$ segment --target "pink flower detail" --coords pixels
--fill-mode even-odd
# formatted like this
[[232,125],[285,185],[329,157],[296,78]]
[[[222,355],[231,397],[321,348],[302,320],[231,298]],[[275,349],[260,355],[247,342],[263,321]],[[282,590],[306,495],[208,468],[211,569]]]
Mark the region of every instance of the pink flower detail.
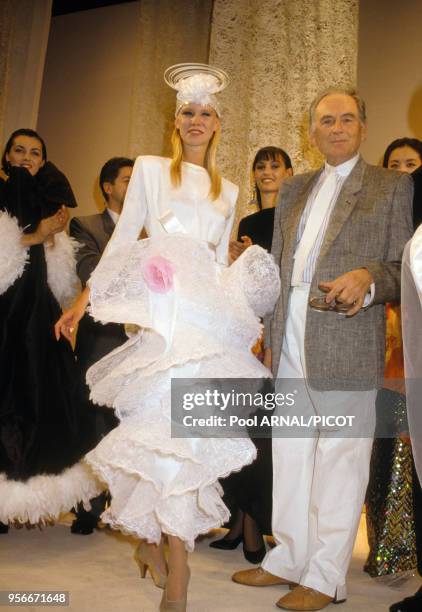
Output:
[[174,265],[168,260],[161,256],[152,256],[142,265],[142,274],[146,284],[151,291],[158,293],[165,293],[169,291],[173,288],[173,283]]

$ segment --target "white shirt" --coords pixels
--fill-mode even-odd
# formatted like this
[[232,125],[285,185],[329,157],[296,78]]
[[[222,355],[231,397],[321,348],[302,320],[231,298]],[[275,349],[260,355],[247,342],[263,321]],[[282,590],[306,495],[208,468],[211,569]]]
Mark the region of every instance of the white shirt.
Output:
[[[326,178],[328,172],[335,172],[337,179],[336,187],[327,210],[327,213],[321,224],[317,237],[308,257],[306,265],[303,272],[302,281],[306,283],[311,283],[314,274],[317,261],[329,222],[331,214],[334,208],[341,190],[345,181],[352,171],[361,156],[358,154],[345,162],[337,166],[331,166],[326,162],[323,170],[309,196],[306,204],[298,227],[297,238],[297,244],[299,243],[306,226],[306,223],[311,211],[317,195],[322,185]],[[375,296],[375,284],[371,283],[370,291],[365,298],[363,306],[366,307],[372,302]]]
[[336,167],[334,167],[326,163],[324,169],[309,196],[298,227],[297,238],[297,243],[299,243],[302,236],[313,205],[320,189],[326,178],[328,172],[335,172],[337,179],[336,189],[333,194],[325,216],[320,227],[317,237],[308,257],[306,265],[303,272],[302,281],[307,283],[311,283],[313,277],[318,256],[323,242],[330,218],[338,197],[345,181],[355,166],[359,158],[359,154]]
[[106,209],[114,224],[116,225],[119,219],[120,215],[120,214],[112,210],[107,207]]

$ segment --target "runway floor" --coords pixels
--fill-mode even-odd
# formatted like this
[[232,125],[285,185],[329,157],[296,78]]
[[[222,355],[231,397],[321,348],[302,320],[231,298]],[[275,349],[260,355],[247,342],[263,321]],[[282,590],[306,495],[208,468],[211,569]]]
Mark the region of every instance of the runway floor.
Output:
[[[64,609],[81,612],[157,612],[162,592],[155,587],[149,575],[141,581],[137,568],[132,559],[135,541],[102,528],[89,536],[77,536],[71,534],[66,523],[47,528],[41,532],[37,530],[12,530],[6,535],[0,535],[0,590],[43,590],[68,591],[70,595],[70,606]],[[192,574],[188,604],[188,612],[253,612],[278,609],[274,604],[285,591],[282,587],[253,588],[240,586],[230,580],[231,574],[236,570],[252,566],[245,562],[240,547],[234,551],[219,551],[208,547],[211,538],[203,538],[190,558]],[[420,579],[414,576],[395,585],[386,585],[381,579],[373,580],[361,570],[367,549],[364,519],[362,519],[348,579],[349,596],[347,602],[339,606],[326,608],[335,612],[387,612],[390,604],[416,591],[420,584]],[[45,610],[49,608],[28,605],[17,608],[21,610]]]

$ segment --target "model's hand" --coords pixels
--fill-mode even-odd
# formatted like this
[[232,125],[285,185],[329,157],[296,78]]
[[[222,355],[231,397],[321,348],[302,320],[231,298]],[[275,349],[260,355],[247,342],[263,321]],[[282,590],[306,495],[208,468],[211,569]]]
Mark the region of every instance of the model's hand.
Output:
[[251,239],[247,236],[242,236],[240,241],[230,241],[229,246],[229,255],[230,263],[233,263],[247,248],[253,244]]
[[347,312],[346,316],[352,316],[356,314],[364,304],[364,301],[372,283],[374,282],[372,276],[367,269],[362,268],[353,270],[342,275],[332,281],[323,281],[319,283],[319,289],[326,293],[326,302],[330,303],[334,301],[351,306]]
[[71,308],[65,311],[57,322],[54,327],[56,340],[59,340],[61,334],[71,343],[78,323],[84,315],[89,299],[89,289],[87,286]]

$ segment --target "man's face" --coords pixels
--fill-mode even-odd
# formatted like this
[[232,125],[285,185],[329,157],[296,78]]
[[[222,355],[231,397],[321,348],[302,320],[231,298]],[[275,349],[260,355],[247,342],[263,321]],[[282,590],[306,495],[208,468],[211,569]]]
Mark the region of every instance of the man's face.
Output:
[[132,172],[133,168],[128,166],[125,166],[120,168],[117,176],[113,183],[108,182],[104,183],[104,189],[108,196],[108,204],[112,209],[122,208],[125,196]]
[[366,125],[361,123],[356,102],[353,98],[345,94],[330,94],[321,100],[315,110],[314,121],[311,127],[310,141],[326,157],[328,164],[336,166],[352,158],[358,153],[360,146],[366,135]]

